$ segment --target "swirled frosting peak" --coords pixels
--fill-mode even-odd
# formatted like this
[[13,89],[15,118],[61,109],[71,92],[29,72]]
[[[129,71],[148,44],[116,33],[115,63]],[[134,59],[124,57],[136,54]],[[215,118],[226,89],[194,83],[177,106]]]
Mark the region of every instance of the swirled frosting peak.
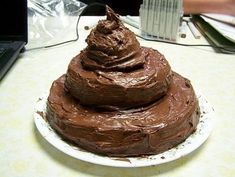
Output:
[[124,26],[120,20],[117,14],[114,13],[112,9],[107,6],[106,11],[107,19],[99,21],[97,26],[93,29],[87,38],[86,41],[88,45],[85,50],[82,51],[82,64],[85,69],[93,70],[97,70],[123,71],[141,67],[144,65],[144,57],[140,49],[140,45],[136,38],[134,33]]

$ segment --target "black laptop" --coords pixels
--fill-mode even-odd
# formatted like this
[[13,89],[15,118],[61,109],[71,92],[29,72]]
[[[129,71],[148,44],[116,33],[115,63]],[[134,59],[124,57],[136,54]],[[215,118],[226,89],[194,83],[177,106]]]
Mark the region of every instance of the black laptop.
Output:
[[28,37],[27,34],[27,0],[1,0],[0,3],[0,81],[13,64],[19,55],[19,53],[24,51],[24,48],[27,42]]

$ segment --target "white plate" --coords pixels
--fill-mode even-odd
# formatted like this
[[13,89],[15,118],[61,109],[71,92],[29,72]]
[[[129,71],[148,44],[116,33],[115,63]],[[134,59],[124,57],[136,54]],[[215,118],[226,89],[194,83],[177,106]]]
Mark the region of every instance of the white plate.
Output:
[[152,155],[144,157],[117,158],[98,155],[84,150],[80,148],[70,144],[63,140],[50,126],[44,119],[46,103],[48,94],[44,94],[44,95],[40,97],[36,105],[34,116],[34,121],[38,130],[45,139],[55,147],[65,153],[75,158],[88,162],[101,165],[117,167],[141,167],[146,166],[157,165],[175,160],[180,158],[190,153],[196,149],[208,138],[210,133],[212,129],[212,122],[214,118],[214,111],[212,107],[208,103],[204,97],[200,94],[198,94],[199,103],[201,111],[201,115],[199,123],[197,127],[197,130],[182,143],[175,147],[169,150],[157,155]]

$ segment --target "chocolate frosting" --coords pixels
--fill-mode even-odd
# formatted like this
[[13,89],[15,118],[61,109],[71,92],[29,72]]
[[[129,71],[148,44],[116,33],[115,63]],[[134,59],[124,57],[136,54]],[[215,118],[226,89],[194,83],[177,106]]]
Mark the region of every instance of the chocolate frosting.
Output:
[[111,111],[113,112],[103,111],[89,107],[84,107],[79,104],[77,100],[64,90],[64,84],[65,76],[63,76],[54,82],[51,88],[48,100],[47,113],[48,120],[51,126],[61,135],[65,138],[92,152],[113,156],[134,156],[151,154],[155,154],[171,148],[186,139],[196,128],[199,117],[199,109],[196,97],[192,87],[189,81],[178,74],[174,73],[172,82],[169,90],[163,98],[154,103],[147,106],[134,109]]
[[157,51],[150,48],[141,47],[134,34],[123,25],[116,14],[107,6],[107,19],[99,21],[97,27],[92,30],[86,41],[88,45],[82,52],[72,59],[68,67],[67,73],[52,83],[48,99],[47,106],[46,117],[51,127],[59,133],[64,138],[87,150],[97,153],[112,156],[136,156],[154,154],[160,153],[173,147],[186,139],[196,128],[200,116],[200,112],[198,102],[192,86],[189,80],[172,71],[169,64],[163,55]]

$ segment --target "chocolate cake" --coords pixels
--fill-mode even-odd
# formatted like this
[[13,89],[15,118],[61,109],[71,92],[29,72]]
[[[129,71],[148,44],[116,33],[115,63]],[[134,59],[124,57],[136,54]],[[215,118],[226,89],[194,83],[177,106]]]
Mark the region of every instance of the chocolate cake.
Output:
[[54,81],[51,87],[47,105],[46,117],[51,127],[66,140],[74,143],[78,146],[86,150],[103,155],[123,157],[128,156],[136,156],[156,154],[167,150],[182,142],[191,134],[195,131],[200,115],[198,101],[190,81],[173,71],[164,56],[157,51],[151,48],[141,47],[133,32],[124,26],[117,15],[107,6],[107,19],[99,21],[97,26],[92,30],[86,40],[88,46],[79,54],[71,60],[66,74]]

